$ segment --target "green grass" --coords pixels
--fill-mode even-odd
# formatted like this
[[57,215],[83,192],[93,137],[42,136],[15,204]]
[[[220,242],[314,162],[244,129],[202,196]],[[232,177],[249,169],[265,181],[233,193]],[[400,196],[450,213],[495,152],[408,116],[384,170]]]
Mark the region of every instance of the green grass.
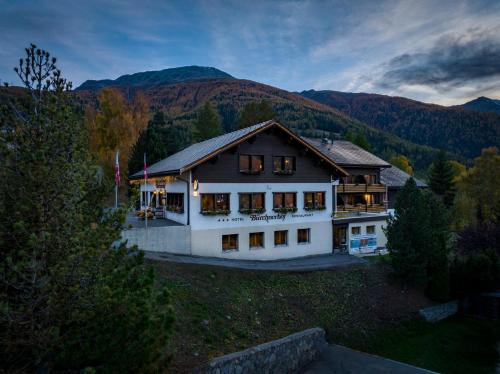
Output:
[[480,320],[469,318],[454,317],[436,324],[432,324],[418,320],[405,323],[398,327],[385,329],[381,331],[363,344],[357,348],[371,353],[442,373],[494,373],[498,358],[496,347],[500,337],[500,323],[496,321]]
[[269,272],[248,271],[215,267],[152,262],[157,270],[159,282],[167,285],[170,290],[176,317],[171,343],[172,361],[171,372],[186,371],[202,364],[213,357],[245,349],[254,345],[279,338],[312,327],[320,326],[324,328],[330,341],[348,345],[366,339],[372,332],[402,319],[415,318],[418,308],[429,305],[429,301],[418,291],[405,289],[390,279],[386,264],[373,264],[333,270],[304,273]]

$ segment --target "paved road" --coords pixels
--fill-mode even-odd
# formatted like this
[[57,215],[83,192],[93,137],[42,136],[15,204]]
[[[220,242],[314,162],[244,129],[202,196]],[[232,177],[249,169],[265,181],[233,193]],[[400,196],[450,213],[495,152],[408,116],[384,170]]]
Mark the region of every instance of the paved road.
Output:
[[368,354],[337,345],[330,345],[318,360],[303,369],[302,374],[383,374],[387,373],[396,374],[424,374],[435,373],[430,371],[403,363]]
[[154,260],[193,264],[218,266],[243,269],[256,270],[279,271],[308,271],[323,270],[354,265],[367,264],[366,260],[353,256],[345,254],[333,254],[312,256],[295,259],[266,261],[238,260],[180,255],[146,251],[146,258]]

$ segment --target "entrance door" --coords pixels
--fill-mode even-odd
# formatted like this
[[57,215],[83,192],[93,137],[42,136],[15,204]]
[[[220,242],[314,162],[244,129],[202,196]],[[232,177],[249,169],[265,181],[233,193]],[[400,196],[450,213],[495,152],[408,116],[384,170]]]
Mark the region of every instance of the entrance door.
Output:
[[334,225],[333,228],[334,250],[335,251],[346,252],[347,250],[347,225]]

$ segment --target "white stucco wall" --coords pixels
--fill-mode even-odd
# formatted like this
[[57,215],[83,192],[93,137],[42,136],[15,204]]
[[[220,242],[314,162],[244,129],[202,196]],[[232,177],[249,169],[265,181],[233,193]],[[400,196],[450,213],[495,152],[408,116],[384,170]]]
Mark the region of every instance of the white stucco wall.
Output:
[[387,241],[386,235],[382,229],[387,227],[387,222],[384,220],[376,220],[378,221],[373,221],[354,223],[349,223],[348,226],[347,238],[347,242],[349,246],[349,253],[353,254],[357,254],[357,252],[350,249],[350,241],[353,237],[352,232],[352,227],[360,227],[360,231],[361,236],[367,235],[366,226],[375,226],[375,233],[377,240],[377,248],[385,248]]
[[[284,224],[270,224],[243,227],[201,230],[191,230],[191,240],[192,254],[200,256],[217,257],[235,259],[260,260],[271,260],[332,253],[332,224],[330,220],[325,222],[315,222]],[[238,251],[222,251],[222,236],[227,234],[238,234]],[[249,249],[249,234],[253,232],[264,232],[265,248],[253,249]],[[274,230],[288,230],[288,244],[285,246],[274,246]],[[310,243],[302,244],[297,244],[297,230],[303,228],[310,228]]]

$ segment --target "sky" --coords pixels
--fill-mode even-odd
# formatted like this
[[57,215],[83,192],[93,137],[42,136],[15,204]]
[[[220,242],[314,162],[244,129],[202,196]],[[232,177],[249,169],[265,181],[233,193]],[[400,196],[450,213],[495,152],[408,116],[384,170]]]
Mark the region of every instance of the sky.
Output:
[[214,66],[238,78],[253,80],[291,91],[312,89],[378,93],[404,97],[444,105],[460,104],[480,96],[500,99],[500,0],[422,0],[400,1],[391,0],[279,1],[242,0],[166,1],[87,0],[75,1],[43,0],[0,0],[0,81],[19,85],[13,69],[29,43],[34,43],[58,58],[60,68],[75,87],[88,79],[114,79],[124,74],[189,65]]

